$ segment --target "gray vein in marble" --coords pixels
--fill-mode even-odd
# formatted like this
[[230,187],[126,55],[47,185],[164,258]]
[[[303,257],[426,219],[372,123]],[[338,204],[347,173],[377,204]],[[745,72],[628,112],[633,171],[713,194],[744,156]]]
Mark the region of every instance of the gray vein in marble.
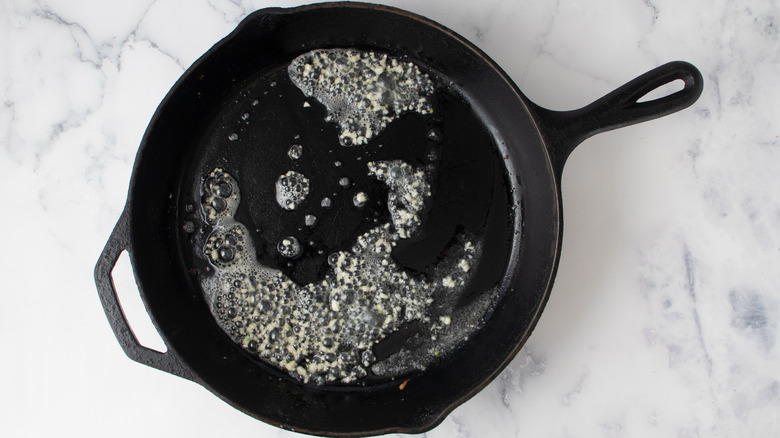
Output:
[[614,421],[605,422],[601,424],[601,427],[607,435],[605,436],[616,437],[623,437],[627,435],[624,431],[626,428],[626,421],[623,414],[621,417]]
[[587,380],[587,376],[584,372],[579,378],[574,388],[565,394],[562,400],[564,405],[568,406],[572,403],[572,398],[581,393],[582,391],[583,383]]
[[707,349],[703,335],[700,317],[697,305],[695,269],[695,264],[690,249],[685,245],[683,250],[683,254],[686,282],[685,287],[692,302],[692,310],[693,318],[697,332],[698,341],[706,362],[708,375],[712,375],[712,359]]
[[[458,415],[451,414],[443,421],[446,423],[450,423],[454,426],[452,427],[454,433],[450,435],[454,438],[469,438],[471,435],[470,430],[466,424],[458,419]],[[420,435],[424,438],[430,438],[432,431],[428,431]]]
[[[179,67],[184,71],[188,68],[188,64],[182,60],[171,53],[163,49],[155,42],[149,38],[136,39],[137,37],[137,31],[133,31],[131,35],[134,42],[147,42],[151,47],[170,59]],[[129,43],[132,44],[132,42]]]
[[530,348],[526,345],[507,368],[499,377],[501,384],[501,401],[506,407],[511,408],[510,403],[510,395],[522,392],[526,378],[543,374],[546,369],[546,364],[544,358],[535,357]]
[[543,54],[552,57],[552,55],[545,47],[546,43],[554,29],[558,15],[558,11],[560,7],[560,0],[556,0],[549,8],[549,12],[546,15],[547,19],[545,28],[539,32],[539,36],[537,38],[536,52],[539,56]]
[[660,13],[660,9],[654,4],[652,0],[643,0],[645,5],[649,8],[651,9],[653,14],[651,22],[651,27],[655,25],[658,19]]
[[739,330],[747,335],[757,337],[767,351],[770,351],[775,344],[775,330],[771,325],[767,307],[762,298],[762,295],[753,291],[743,291],[731,290],[728,297],[732,310],[731,326]]
[[482,41],[484,40],[485,32],[479,27],[475,25],[471,26],[473,32],[475,36],[478,41]]
[[456,435],[455,436],[459,438],[465,438],[469,436],[469,430],[467,426],[462,422],[458,420],[457,416],[451,416],[450,419],[455,426],[455,431]]
[[[138,39],[138,30],[141,25],[146,19],[148,15],[155,3],[153,1],[144,11],[140,19],[126,38],[122,41],[121,46],[128,45],[132,47],[132,43],[145,41],[150,44],[151,47],[170,59],[179,66],[182,70],[186,70],[188,67],[182,60],[170,53],[168,53],[164,50],[155,42],[150,39],[152,38],[142,38]],[[121,68],[121,58],[118,62],[118,68]]]
[[[719,75],[720,74],[714,73],[706,75],[708,87],[708,95],[715,96],[714,109],[716,118],[720,117],[722,110],[723,106],[722,101],[722,95],[719,82],[720,82]],[[712,103],[712,98],[707,101]]]
[[726,218],[731,212],[731,204],[728,200],[723,192],[722,188],[716,185],[718,183],[713,183],[702,193],[702,197],[711,209],[721,218]]
[[[79,61],[90,64],[97,68],[101,68],[101,64],[98,59],[88,59],[85,53],[86,51],[84,44],[88,41],[95,45],[87,30],[81,25],[75,22],[69,22],[53,11],[50,8],[46,7],[39,11],[38,13],[33,14],[45,20],[51,21],[59,25],[63,25],[69,29],[72,38],[78,49],[79,55]],[[86,41],[83,41],[83,37],[86,37]]]
[[770,15],[759,15],[753,12],[750,8],[745,8],[753,17],[753,23],[756,30],[758,30],[761,35],[768,38],[772,41],[778,42],[778,27],[776,22],[778,17]]
[[[740,203],[742,215],[748,219],[751,225],[751,230],[755,239],[755,243],[763,250],[771,250],[772,244],[771,231],[772,227],[771,218],[767,218],[766,210],[764,206],[772,200],[765,198],[757,201],[754,196],[750,195]],[[756,142],[759,146],[762,142]]]
[[[544,47],[546,41],[554,27],[556,12],[560,5],[560,0],[556,0],[555,2],[551,2],[548,7],[548,11],[545,15],[545,25],[544,29],[540,31],[538,36],[535,40],[534,51],[537,55],[548,54]],[[529,61],[525,66],[520,74],[520,78],[518,85],[522,86],[532,65],[530,61],[534,61],[534,57],[529,57]]]
[[239,0],[227,0],[228,3],[234,5],[240,10],[240,14],[234,14],[233,16],[229,16],[227,12],[223,9],[222,9],[211,0],[207,0],[207,4],[212,10],[218,14],[227,22],[233,22],[238,23],[238,21],[248,15],[251,11],[244,7]]
[[[131,37],[134,37],[138,28],[147,16],[154,4],[154,0],[145,8],[138,21],[134,24],[130,33],[123,35],[116,35],[117,39],[113,39],[109,41],[101,41],[91,36],[85,26],[75,21],[69,21],[63,18],[61,14],[55,11],[49,6],[41,8],[39,12],[32,14],[35,16],[62,25],[67,26],[70,30],[76,43],[79,48],[82,61],[91,63],[96,67],[100,68],[107,59],[120,65],[120,56],[122,47],[131,41]],[[88,59],[86,53],[91,49],[95,51],[95,59]],[[86,44],[91,44],[93,47],[85,47]]]
[[[12,135],[12,131],[9,127],[13,126],[17,118],[15,106],[15,102],[6,98],[4,98],[2,106],[2,111],[0,111],[0,115],[7,113],[7,125],[0,128],[4,131],[3,147],[8,157],[12,157],[12,145],[11,141]],[[11,84],[6,83],[3,91],[4,96],[8,96]],[[7,83],[11,81],[3,81]]]
[[[161,49],[151,40],[144,38],[138,39],[138,29],[147,17],[155,2],[151,1],[146,7],[137,22],[132,25],[132,30],[123,36],[117,35],[118,39],[114,41],[100,43],[92,39],[91,40],[97,51],[102,62],[109,60],[115,63],[118,71],[122,69],[122,51],[125,46],[132,47],[134,43],[146,41],[154,48],[162,54],[175,62],[181,69],[186,69],[182,62],[175,57]],[[85,29],[84,34],[89,35]]]
[[[241,1],[239,0],[227,0],[227,2],[232,4],[240,8],[241,10],[246,11],[247,9],[243,6]],[[210,0],[206,3],[218,13],[223,12],[212,2],[214,1]]]
[[[94,101],[79,110],[73,108],[68,112],[61,114],[50,123],[42,127],[47,132],[45,141],[33,141],[22,138],[16,131],[17,124],[36,115],[31,113],[19,115],[16,110],[14,99],[21,97],[12,94],[11,90],[18,87],[15,76],[11,76],[6,79],[5,96],[13,96],[4,100],[3,107],[9,111],[10,119],[5,144],[5,151],[8,157],[13,161],[21,164],[25,160],[20,154],[25,150],[32,156],[33,166],[36,171],[41,161],[41,155],[51,148],[53,143],[59,139],[61,135],[69,130],[83,125],[88,118],[102,107],[105,90],[101,85],[95,88],[102,91]],[[87,30],[78,23],[67,21],[58,14],[48,8],[40,8],[25,16],[29,19],[36,19],[55,24],[59,28],[65,28],[70,36],[70,41],[75,47],[75,51],[78,55],[76,62],[87,65],[93,71],[98,73],[101,81],[105,82],[106,76],[101,68],[102,60],[93,49],[89,44],[93,44]],[[51,65],[41,66],[41,68],[51,69]],[[45,81],[49,79],[43,74],[41,80]],[[58,68],[61,64],[55,64]]]
[[643,0],[644,5],[650,10],[652,14],[647,32],[638,42],[638,47],[642,49],[642,53],[650,59],[652,65],[661,65],[668,60],[663,59],[659,59],[653,50],[649,50],[646,43],[653,33],[660,15],[660,8],[655,4],[653,0]]
[[702,142],[701,138],[695,138],[689,145],[686,152],[691,161],[691,165],[694,172],[696,172],[697,162],[701,154],[701,142]]
[[152,8],[156,4],[152,0],[144,10],[137,22],[135,22],[131,32],[128,33],[117,46],[122,47],[131,42],[131,38],[134,42],[135,40],[138,29],[147,17]]
[[770,384],[766,387],[761,390],[758,395],[764,400],[768,401],[780,399],[780,383],[776,380]]

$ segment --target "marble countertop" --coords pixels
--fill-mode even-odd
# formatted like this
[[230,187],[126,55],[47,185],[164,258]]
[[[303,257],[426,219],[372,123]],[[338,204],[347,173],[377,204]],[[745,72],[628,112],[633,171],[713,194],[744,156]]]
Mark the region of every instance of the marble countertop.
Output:
[[[780,435],[780,289],[780,6],[769,0],[655,0],[427,1],[393,0],[386,3],[422,14],[460,33],[490,55],[536,104],[558,110],[579,108],[647,70],[671,60],[688,60],[702,71],[706,86],[698,103],[677,114],[588,138],[571,156],[562,176],[566,226],[557,280],[543,316],[526,346],[499,377],[426,435],[430,437],[764,437]],[[5,250],[0,257],[4,282],[0,312],[0,435],[15,436],[294,436],[243,415],[196,384],[135,363],[125,356],[112,334],[95,291],[92,269],[123,207],[136,150],[155,107],[184,70],[252,10],[269,6],[295,6],[298,2],[203,0],[88,1],[8,1],[0,3],[0,146],[0,183],[10,191],[1,217]],[[117,287],[133,289],[126,260],[116,270]]]

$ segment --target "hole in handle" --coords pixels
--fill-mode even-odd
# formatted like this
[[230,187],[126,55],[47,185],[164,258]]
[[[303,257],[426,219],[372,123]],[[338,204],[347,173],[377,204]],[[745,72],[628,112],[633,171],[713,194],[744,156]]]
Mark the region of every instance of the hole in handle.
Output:
[[135,281],[128,252],[124,250],[120,255],[111,273],[112,279],[120,308],[132,332],[139,344],[147,348],[163,353],[167,353],[167,347],[154,326],[145,308]]
[[640,103],[652,101],[668,96],[683,90],[685,87],[685,81],[681,79],[677,79],[654,89],[638,99],[636,102]]

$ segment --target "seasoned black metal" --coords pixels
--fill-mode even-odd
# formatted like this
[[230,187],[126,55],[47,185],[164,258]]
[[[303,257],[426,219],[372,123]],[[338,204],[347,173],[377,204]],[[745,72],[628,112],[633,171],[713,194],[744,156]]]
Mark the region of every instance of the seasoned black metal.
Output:
[[[97,263],[94,274],[98,293],[110,324],[116,337],[127,356],[136,361],[152,367],[191,380],[195,377],[173,351],[168,351],[164,353],[148,348],[140,344],[129,326],[126,318],[118,300],[114,284],[111,276],[111,272],[122,252],[130,249],[131,245],[128,240],[130,233],[128,226],[129,216],[126,209],[116,225]],[[138,283],[139,290],[142,284]]]
[[[582,109],[570,111],[551,111],[532,104],[532,111],[536,116],[541,129],[552,149],[553,160],[560,176],[565,160],[574,148],[587,138],[598,133],[658,118],[686,108],[695,102],[703,91],[703,79],[700,72],[691,64],[681,61],[675,61],[660,66],[636,78]],[[651,101],[639,101],[653,91],[678,80],[683,81],[683,89]]]
[[[552,112],[530,103],[500,68],[477,48],[450,30],[417,15],[389,7],[356,3],[327,3],[288,9],[264,9],[249,16],[227,37],[196,62],[175,85],[158,108],[139,147],[125,209],[95,269],[96,284],[108,318],[123,349],[132,359],[192,380],[247,414],[278,427],[316,435],[363,436],[394,432],[417,433],[432,429],[453,409],[484,387],[507,365],[528,338],[548,299],[559,257],[562,230],[559,178],[566,157],[579,142],[596,133],[668,114],[691,105],[701,93],[702,80],[698,70],[686,63],[671,63],[643,75],[591,105],[573,112]],[[191,269],[191,256],[181,243],[188,239],[181,228],[187,203],[195,197],[197,182],[192,181],[214,147],[205,140],[216,129],[223,110],[237,104],[239,94],[264,74],[272,74],[302,52],[326,47],[352,47],[403,56],[440,74],[463,98],[491,136],[504,165],[514,211],[507,225],[510,229],[507,253],[494,263],[507,267],[499,285],[506,291],[488,321],[451,359],[410,377],[408,382],[379,382],[361,387],[316,387],[300,383],[249,356],[220,330],[209,312]],[[118,305],[109,274],[122,250],[129,253],[143,301],[169,351],[163,354],[138,345]],[[658,100],[636,103],[646,93],[679,78],[686,82],[683,90]]]

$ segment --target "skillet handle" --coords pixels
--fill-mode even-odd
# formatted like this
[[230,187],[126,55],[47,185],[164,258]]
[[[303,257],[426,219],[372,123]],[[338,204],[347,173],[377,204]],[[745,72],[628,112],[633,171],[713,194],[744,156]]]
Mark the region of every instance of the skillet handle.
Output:
[[[689,63],[681,61],[673,61],[658,67],[632,80],[589,105],[577,110],[560,112],[549,110],[533,105],[542,131],[549,143],[554,166],[559,178],[566,159],[576,146],[589,137],[602,132],[658,118],[687,108],[699,98],[703,89],[703,78],[698,69]],[[656,99],[639,102],[647,94],[661,87],[681,79],[684,84],[683,89]]]
[[117,296],[111,273],[123,251],[131,252],[129,217],[128,209],[126,208],[117,223],[96,265],[94,273],[96,285],[100,299],[108,320],[120,345],[129,358],[135,361],[189,380],[194,380],[194,375],[190,370],[170,348],[164,353],[148,348],[140,344],[133,333],[123,312]]

